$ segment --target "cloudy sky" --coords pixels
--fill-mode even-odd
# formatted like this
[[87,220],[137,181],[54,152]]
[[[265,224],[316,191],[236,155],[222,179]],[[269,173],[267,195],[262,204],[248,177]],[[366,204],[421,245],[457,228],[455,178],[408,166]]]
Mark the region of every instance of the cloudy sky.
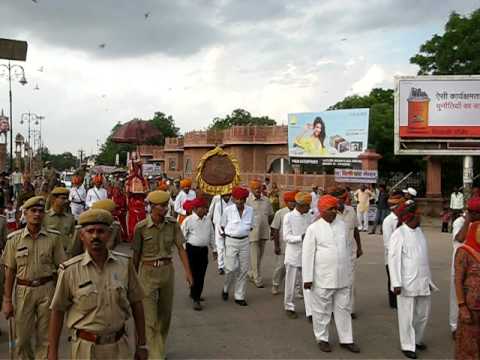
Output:
[[[155,110],[173,115],[182,132],[205,128],[215,116],[224,116],[236,108],[244,108],[255,114],[272,116],[280,123],[286,122],[288,112],[321,111],[350,94],[367,94],[372,87],[392,86],[394,74],[414,75],[418,68],[409,64],[409,59],[432,34],[442,32],[449,13],[454,10],[465,15],[480,6],[477,0],[268,0],[0,0],[0,37],[24,40],[29,42],[28,59],[24,64],[29,84],[24,87],[17,83],[13,86],[14,106],[14,131],[26,132],[26,126],[18,124],[21,114],[29,111],[45,116],[42,127],[45,142],[52,152],[85,150],[89,155],[105,140],[114,124],[135,118],[150,118]],[[0,76],[0,108],[8,109],[8,83]]]

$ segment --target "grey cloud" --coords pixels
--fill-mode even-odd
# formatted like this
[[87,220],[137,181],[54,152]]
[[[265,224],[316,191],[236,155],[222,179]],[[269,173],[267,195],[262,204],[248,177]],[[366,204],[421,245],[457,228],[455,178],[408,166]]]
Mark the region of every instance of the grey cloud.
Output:
[[230,0],[219,10],[219,15],[227,22],[253,22],[284,17],[284,16],[288,15],[287,10],[287,2],[283,0]]
[[[5,0],[0,3],[0,13],[2,17],[0,24],[0,32],[5,37],[7,33],[10,37],[25,35],[29,38],[37,38],[48,44],[59,47],[80,50],[99,57],[134,57],[158,53],[174,56],[183,56],[192,54],[222,39],[222,32],[215,27],[214,13],[208,1],[198,1],[178,0],[174,1],[138,0],[131,1],[121,0],[39,0],[38,4],[25,0]],[[151,12],[147,20],[144,16],[145,12]],[[105,48],[100,48],[98,44],[105,44]]]

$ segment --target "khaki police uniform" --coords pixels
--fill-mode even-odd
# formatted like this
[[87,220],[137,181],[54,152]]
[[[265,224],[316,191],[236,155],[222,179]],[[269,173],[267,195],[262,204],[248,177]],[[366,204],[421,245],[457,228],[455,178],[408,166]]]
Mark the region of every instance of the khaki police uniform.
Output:
[[[0,254],[3,253],[4,248],[6,244],[7,236],[7,226],[6,217],[2,215],[0,215]],[[0,305],[3,301],[4,286],[5,276],[5,271],[4,267],[0,265]]]
[[[33,239],[26,227],[9,234],[2,259],[3,264],[16,273],[16,283],[14,301],[16,336],[16,357],[22,359],[45,359],[47,355],[48,335],[48,328],[50,313],[49,306],[54,293],[57,268],[65,259],[61,236],[57,230],[42,228],[39,233],[37,239]],[[34,352],[32,344],[34,337],[36,341],[36,347]]]
[[[67,252],[70,257],[74,257],[79,255],[84,252],[83,244],[80,238],[80,234],[81,226],[76,224],[74,233],[71,244]],[[122,230],[121,225],[118,221],[114,221],[111,225],[111,237],[107,243],[107,249],[113,250],[122,240]]]
[[131,304],[140,301],[144,298],[144,293],[129,257],[119,252],[109,251],[107,259],[101,272],[87,251],[67,261],[60,266],[59,277],[50,309],[66,312],[66,323],[71,331],[71,359],[127,359],[132,357],[128,347],[128,340],[125,331],[125,324],[131,315]]
[[75,221],[74,216],[70,214],[65,212],[61,213],[57,213],[52,207],[46,213],[43,222],[43,226],[48,229],[54,229],[61,233],[64,249],[66,250],[70,248],[73,234],[75,229]]
[[140,281],[145,291],[146,296],[144,302],[147,344],[149,348],[149,357],[155,359],[163,359],[165,355],[165,344],[170,325],[174,290],[174,268],[172,264],[172,257],[173,249],[184,244],[184,238],[182,232],[177,222],[173,219],[168,219],[156,226],[149,215],[147,218],[137,224],[134,232],[133,249],[140,255],[139,274]]

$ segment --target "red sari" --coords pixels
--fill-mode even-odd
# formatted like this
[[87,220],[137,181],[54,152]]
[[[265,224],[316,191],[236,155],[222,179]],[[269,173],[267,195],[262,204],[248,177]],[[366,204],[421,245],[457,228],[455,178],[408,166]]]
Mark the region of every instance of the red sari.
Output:
[[123,192],[118,186],[114,186],[111,193],[112,200],[116,203],[116,208],[113,213],[114,218],[118,220],[121,226],[122,230],[122,239],[123,241],[127,240],[127,224],[126,220],[127,210],[127,201],[126,196]]

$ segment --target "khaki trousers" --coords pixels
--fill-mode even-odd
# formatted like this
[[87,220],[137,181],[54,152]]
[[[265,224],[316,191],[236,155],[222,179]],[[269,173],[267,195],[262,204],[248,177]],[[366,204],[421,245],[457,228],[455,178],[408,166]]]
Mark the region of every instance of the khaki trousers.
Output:
[[263,286],[263,279],[261,275],[261,265],[264,253],[264,251],[266,242],[265,238],[258,241],[254,241],[250,242],[250,270],[249,275],[250,279],[254,282],[256,286]]
[[[16,345],[15,350],[17,359],[46,359],[47,355],[48,341],[48,332],[50,313],[49,307],[55,290],[53,281],[38,287],[29,287],[17,285],[15,291],[15,308]],[[32,343],[35,339],[35,350]]]
[[129,350],[127,336],[125,334],[118,342],[111,344],[97,345],[91,342],[80,339],[72,340],[71,359],[99,360],[108,359],[131,359],[132,357]]
[[145,266],[142,264],[140,268],[139,275],[140,281],[144,289],[146,297],[143,301],[145,316],[147,344],[149,348],[149,359],[165,359],[165,345],[169,330],[171,319],[174,290],[174,269],[172,264],[157,267]]

